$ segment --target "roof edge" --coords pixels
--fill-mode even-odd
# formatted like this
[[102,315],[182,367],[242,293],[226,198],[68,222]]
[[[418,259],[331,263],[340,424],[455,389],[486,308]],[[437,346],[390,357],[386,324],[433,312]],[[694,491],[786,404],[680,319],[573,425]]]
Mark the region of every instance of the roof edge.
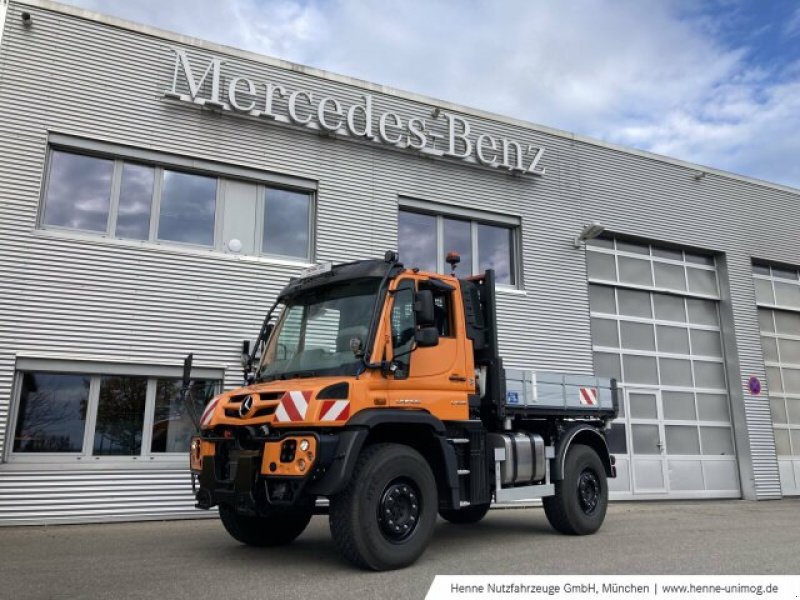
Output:
[[432,106],[495,122],[531,130],[542,134],[566,139],[700,172],[796,195],[800,193],[800,188],[793,187],[708,166],[598,139],[508,116],[388,86],[261,54],[123,19],[50,0],[6,0],[9,4],[26,5],[79,18],[165,40],[186,45],[315,77],[426,105]]

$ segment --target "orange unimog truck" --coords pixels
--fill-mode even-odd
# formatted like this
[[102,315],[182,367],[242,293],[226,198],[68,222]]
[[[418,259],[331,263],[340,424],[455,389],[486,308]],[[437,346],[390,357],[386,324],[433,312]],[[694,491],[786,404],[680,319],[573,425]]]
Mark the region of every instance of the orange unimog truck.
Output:
[[[249,385],[219,395],[209,403],[200,419],[200,432],[192,441],[190,458],[198,508],[218,507],[223,526],[237,541],[261,547],[288,544],[304,531],[313,514],[329,514],[331,535],[342,554],[359,567],[383,571],[410,565],[423,553],[432,535],[437,515],[454,524],[474,523],[484,517],[491,503],[543,499],[545,513],[553,528],[567,534],[592,534],[603,524],[608,501],[607,477],[615,477],[614,459],[608,452],[604,431],[617,413],[616,382],[595,377],[505,369],[498,351],[493,270],[467,279],[402,267],[395,252],[388,252],[384,260],[367,260],[315,269],[289,282],[266,317],[256,344],[242,356]],[[447,256],[454,269],[458,256]]]

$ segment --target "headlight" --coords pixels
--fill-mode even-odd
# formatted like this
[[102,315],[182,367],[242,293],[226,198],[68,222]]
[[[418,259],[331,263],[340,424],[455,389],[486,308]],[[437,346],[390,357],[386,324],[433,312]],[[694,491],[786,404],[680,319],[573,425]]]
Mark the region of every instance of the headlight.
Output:
[[300,442],[300,450],[304,452],[308,450],[309,446],[309,444],[308,440],[304,439]]

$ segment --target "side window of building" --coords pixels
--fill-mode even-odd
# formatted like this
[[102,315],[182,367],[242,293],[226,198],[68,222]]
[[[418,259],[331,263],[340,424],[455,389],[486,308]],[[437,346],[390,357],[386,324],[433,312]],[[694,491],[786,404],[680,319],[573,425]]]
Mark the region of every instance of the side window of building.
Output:
[[184,244],[214,249],[229,253],[271,256],[308,260],[312,259],[313,196],[311,192],[280,188],[257,182],[224,178],[207,173],[191,172],[156,163],[139,162],[112,156],[97,156],[66,149],[51,149],[40,220],[41,227],[101,235],[111,238],[158,243]]
[[516,219],[509,217],[500,222],[494,215],[464,217],[425,212],[401,207],[398,220],[398,247],[401,260],[407,267],[416,267],[426,271],[450,273],[451,269],[445,260],[448,253],[455,252],[462,258],[456,269],[456,275],[463,276],[477,274],[491,268],[495,270],[497,284],[509,286],[518,286],[518,249],[519,223],[513,224]]
[[190,383],[187,404],[180,401],[181,380],[175,378],[34,371],[18,372],[19,384],[12,456],[70,455],[100,457],[108,456],[133,457],[187,452],[191,436],[194,432],[193,417],[198,419],[206,405],[220,389],[221,380],[197,378]]

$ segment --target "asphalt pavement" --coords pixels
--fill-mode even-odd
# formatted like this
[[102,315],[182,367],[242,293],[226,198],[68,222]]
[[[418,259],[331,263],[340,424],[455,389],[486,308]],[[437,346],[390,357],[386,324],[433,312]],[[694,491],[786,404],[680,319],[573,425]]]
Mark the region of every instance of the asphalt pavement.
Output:
[[773,501],[720,501],[612,503],[604,527],[594,536],[573,537],[556,534],[549,526],[541,508],[492,510],[479,524],[458,527],[439,520],[432,543],[416,565],[400,571],[377,573],[359,571],[340,558],[331,540],[326,516],[314,517],[308,529],[290,546],[277,549],[259,549],[242,546],[229,537],[216,519],[81,525],[8,527],[0,528],[0,597],[12,599],[100,599],[157,598],[165,600],[220,598],[235,600],[266,599],[424,598],[435,574],[800,574],[800,498]]

